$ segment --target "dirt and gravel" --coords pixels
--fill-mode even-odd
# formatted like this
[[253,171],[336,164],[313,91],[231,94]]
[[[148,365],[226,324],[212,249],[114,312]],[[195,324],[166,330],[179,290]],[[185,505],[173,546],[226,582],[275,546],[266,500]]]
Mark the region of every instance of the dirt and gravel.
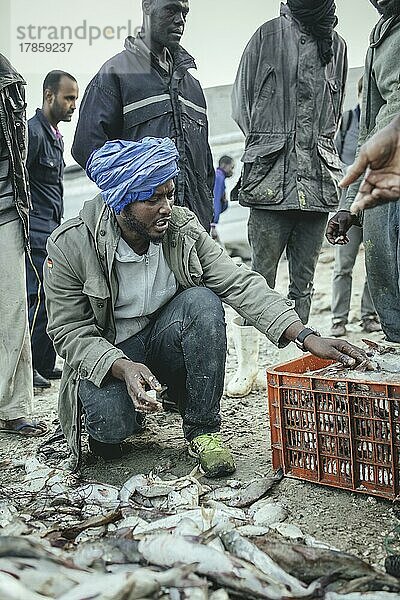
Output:
[[[286,478],[272,490],[272,497],[281,501],[289,511],[289,521],[298,525],[303,531],[344,551],[349,551],[382,568],[386,553],[383,544],[385,537],[399,522],[396,517],[396,506],[387,501]],[[86,457],[83,473],[84,478],[120,485],[134,473],[147,473],[152,470],[161,474],[170,473],[181,476],[190,472],[196,464],[187,454],[186,446],[182,436],[179,415],[163,413],[148,418],[148,426],[144,433],[126,442],[127,455],[122,459],[109,464]],[[265,390],[257,390],[244,399],[235,400],[224,397],[222,402],[223,436],[233,451],[238,467],[235,478],[245,481],[259,475],[269,474],[272,470],[267,398]],[[40,442],[14,435],[0,434],[0,487],[22,480],[24,473],[22,462],[35,452]],[[325,247],[322,252],[317,272],[311,324],[327,335],[330,325],[330,289],[333,266],[333,250]],[[352,342],[361,343],[362,333],[359,324],[359,306],[363,283],[362,255],[360,256],[354,275],[354,290],[348,337]],[[51,389],[35,396],[35,418],[43,419],[54,428],[57,414],[57,398],[58,384],[53,384]],[[267,342],[263,340],[259,364],[262,381],[266,366],[280,362],[279,352]],[[236,365],[236,358],[230,334],[226,379],[233,375]],[[283,261],[278,276],[279,290],[285,293],[287,285],[287,264]],[[228,309],[226,318],[229,322],[234,312]],[[377,340],[382,338],[379,333],[367,337]],[[21,461],[21,467],[15,466],[15,461]]]

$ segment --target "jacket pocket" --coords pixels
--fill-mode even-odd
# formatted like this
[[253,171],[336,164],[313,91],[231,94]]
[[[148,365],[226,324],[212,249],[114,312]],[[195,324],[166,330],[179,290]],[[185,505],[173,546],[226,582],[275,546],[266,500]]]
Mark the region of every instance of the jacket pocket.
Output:
[[58,158],[49,156],[43,156],[39,158],[40,172],[40,181],[44,183],[52,184],[56,184],[59,182],[60,162]]
[[110,291],[104,278],[98,277],[89,277],[84,283],[83,288],[83,292],[87,297],[88,299],[94,314],[96,324],[100,329],[104,329],[106,325],[106,317],[108,305],[110,298]]
[[317,144],[317,151],[320,159],[321,169],[322,203],[328,206],[333,206],[337,204],[340,196],[340,191],[338,185],[344,174],[342,169],[342,165],[334,144],[333,140],[319,137]]
[[160,119],[165,119],[168,114],[172,115],[172,106],[169,94],[159,94],[161,95],[150,97],[138,102],[134,102],[123,107],[124,118],[124,130],[127,131],[134,129],[143,127],[145,124],[151,130],[153,129],[152,122],[155,127],[159,127]]
[[[285,154],[284,150],[286,143],[286,136],[274,136],[274,139],[260,144],[259,148],[247,148],[243,158],[244,162],[244,166],[242,180],[242,186],[239,195],[239,200],[243,200],[246,204],[265,205],[278,204],[283,201],[283,194],[285,167]],[[255,153],[256,155],[253,161],[249,162]]]
[[[260,110],[265,110],[267,102],[271,101],[273,95],[274,95],[276,87],[276,77],[275,68],[268,64],[264,64],[263,67],[263,72],[261,80],[255,82],[254,103],[255,111]],[[260,102],[261,106],[257,104]]]

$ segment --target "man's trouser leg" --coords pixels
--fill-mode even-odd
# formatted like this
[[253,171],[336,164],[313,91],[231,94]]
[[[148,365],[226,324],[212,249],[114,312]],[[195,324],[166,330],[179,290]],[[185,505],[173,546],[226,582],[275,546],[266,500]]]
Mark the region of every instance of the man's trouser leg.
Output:
[[328,217],[327,213],[321,213],[289,210],[291,211],[278,211],[251,209],[249,223],[249,238],[252,249],[253,269],[263,275],[271,287],[275,287],[276,274],[278,265],[283,252],[286,246],[289,269],[290,282],[288,297],[295,301],[295,309],[304,323],[308,321],[312,297],[314,272],[322,244],[324,232]]
[[349,243],[342,246],[340,245],[335,247],[335,262],[334,273],[332,283],[332,316],[333,323],[342,323],[347,324],[350,309],[352,286],[352,273],[362,239],[362,229],[354,226],[348,231]]
[[[31,331],[31,339],[33,367],[43,374],[53,371],[56,360],[56,353],[52,342],[47,333],[47,326],[48,322],[45,304],[45,297],[43,283],[43,266],[47,255],[45,251],[40,249],[32,249],[32,261],[37,273],[36,274],[29,260],[26,261],[27,279],[27,287],[29,307],[29,320]],[[41,283],[39,307],[37,309],[39,281],[38,283],[38,275]]]
[[[168,386],[170,398],[176,400],[182,416],[185,438],[189,441],[200,434],[216,432],[220,430],[220,400],[223,390],[226,350],[226,337],[224,315],[221,300],[207,288],[192,288],[182,292],[169,302],[143,331],[118,345],[132,361],[146,364],[161,383]],[[138,430],[133,403],[127,392],[125,383],[110,377],[100,389],[84,379],[79,385],[79,395],[85,412],[88,432],[94,439],[106,443],[115,444],[132,435]]]
[[9,223],[0,225],[0,272],[3,283],[0,298],[0,419],[11,420],[26,416],[31,412],[33,396],[32,379],[32,365],[27,310],[25,274],[25,255],[22,222],[17,219]]
[[377,206],[364,212],[364,221],[363,225],[368,285],[375,308],[381,321],[382,328],[388,340],[394,342],[400,342],[400,283],[399,279],[400,245],[399,229],[400,223],[400,200]]
[[294,222],[294,226],[287,245],[287,254],[289,266],[289,274],[290,280],[288,297],[295,301],[295,309],[304,325],[308,322],[310,311],[312,298],[314,290],[313,286],[315,270],[322,245],[328,217],[327,213],[299,211],[290,211]]
[[256,209],[250,209],[250,215],[248,223],[248,235],[252,253],[252,269],[260,274],[264,277],[271,288],[275,287],[278,264],[289,239],[293,225],[293,221],[289,213],[293,211],[279,211]]
[[368,283],[368,279],[366,277],[361,302],[361,321],[373,317],[377,317],[377,312],[374,306],[372,298],[370,292]]

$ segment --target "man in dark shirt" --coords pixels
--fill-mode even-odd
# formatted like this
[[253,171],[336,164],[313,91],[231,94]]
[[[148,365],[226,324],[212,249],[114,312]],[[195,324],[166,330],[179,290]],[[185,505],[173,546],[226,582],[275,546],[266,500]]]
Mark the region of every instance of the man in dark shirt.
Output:
[[143,18],[142,30],[136,38],[127,37],[123,51],[107,61],[89,84],[82,101],[72,152],[76,161],[84,168],[92,151],[103,146],[106,141],[117,139],[138,141],[148,136],[169,137],[175,141],[180,157],[180,172],[176,179],[176,204],[190,208],[194,212],[205,229],[209,232],[213,214],[212,190],[214,185],[214,167],[208,140],[208,125],[206,103],[200,84],[188,70],[196,68],[194,60],[180,44],[189,11],[189,0],[142,0]]
[[63,152],[64,148],[62,136],[57,126],[60,121],[70,122],[75,109],[75,103],[78,97],[78,86],[74,77],[63,71],[56,70],[49,73],[43,82],[43,105],[28,122],[28,133],[29,139],[27,165],[31,189],[32,207],[30,218],[30,237],[32,252],[32,264],[27,260],[27,288],[29,308],[29,318],[32,334],[32,351],[35,387],[50,387],[49,379],[59,378],[61,374],[60,370],[55,368],[56,354],[52,343],[46,332],[47,322],[43,290],[39,289],[38,281],[42,281],[43,266],[46,256],[46,242],[53,230],[60,225],[63,212],[63,177],[64,167]]

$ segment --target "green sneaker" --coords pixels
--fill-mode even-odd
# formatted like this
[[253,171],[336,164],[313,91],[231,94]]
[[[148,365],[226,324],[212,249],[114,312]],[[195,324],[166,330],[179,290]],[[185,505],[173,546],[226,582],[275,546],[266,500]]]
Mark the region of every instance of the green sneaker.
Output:
[[196,437],[189,443],[189,454],[198,459],[200,466],[207,478],[220,477],[231,474],[236,470],[234,460],[229,449],[225,447],[219,433],[211,433],[209,434],[203,434]]

